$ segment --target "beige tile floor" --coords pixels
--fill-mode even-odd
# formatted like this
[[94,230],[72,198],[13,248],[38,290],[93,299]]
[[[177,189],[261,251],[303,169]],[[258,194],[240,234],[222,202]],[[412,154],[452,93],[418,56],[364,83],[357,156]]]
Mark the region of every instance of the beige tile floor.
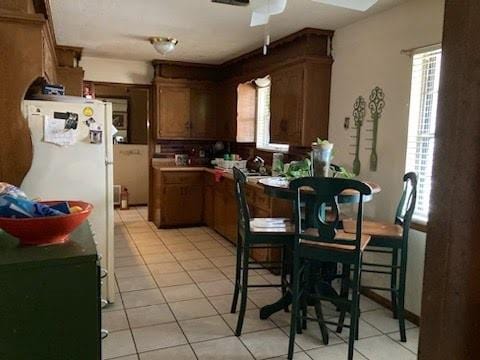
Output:
[[[213,230],[206,227],[160,230],[147,221],[147,208],[133,208],[126,211],[118,211],[115,216],[115,266],[117,290],[117,301],[103,310],[103,327],[110,331],[110,335],[103,342],[103,359],[130,360],[161,360],[279,359],[286,359],[290,314],[282,312],[275,314],[268,320],[263,321],[258,318],[258,308],[275,301],[281,296],[277,289],[250,289],[248,305],[243,334],[239,339],[233,333],[237,316],[229,312],[233,290],[235,248]],[[400,343],[397,323],[385,309],[366,298],[361,300],[360,340],[356,342],[356,359],[383,360],[407,360],[416,358],[418,330],[413,324],[408,324],[408,343]],[[329,346],[323,346],[317,325],[312,322],[307,330],[296,338],[296,360],[317,359],[327,360],[346,359],[347,333],[339,335],[332,332]],[[278,279],[266,270],[252,271],[251,279],[257,283],[278,283]],[[336,316],[335,310],[327,305],[324,313]]]

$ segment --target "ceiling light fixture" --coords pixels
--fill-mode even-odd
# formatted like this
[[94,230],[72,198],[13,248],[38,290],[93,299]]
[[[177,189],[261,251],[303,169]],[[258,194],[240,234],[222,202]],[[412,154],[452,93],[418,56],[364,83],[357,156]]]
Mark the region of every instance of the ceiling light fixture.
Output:
[[163,55],[165,55],[173,51],[178,43],[178,40],[173,38],[165,37],[152,37],[148,39],[157,52]]

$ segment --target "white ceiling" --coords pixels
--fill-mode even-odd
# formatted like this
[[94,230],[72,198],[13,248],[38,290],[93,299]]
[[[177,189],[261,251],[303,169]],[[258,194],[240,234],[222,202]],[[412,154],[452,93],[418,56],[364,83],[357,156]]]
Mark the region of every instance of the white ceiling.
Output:
[[[55,31],[58,44],[84,47],[84,56],[94,56],[111,58],[149,61],[162,58],[146,39],[151,36],[165,36],[178,38],[179,42],[176,50],[164,58],[172,60],[207,63],[220,63],[261,46],[263,42],[264,27],[249,28],[251,11],[250,7],[239,7],[213,3],[208,0],[50,0]],[[289,0],[285,13],[271,17],[269,28],[272,41],[307,27],[327,29],[337,29],[373,14],[397,5],[406,0],[381,0],[365,13],[358,12],[317,3],[310,0]]]

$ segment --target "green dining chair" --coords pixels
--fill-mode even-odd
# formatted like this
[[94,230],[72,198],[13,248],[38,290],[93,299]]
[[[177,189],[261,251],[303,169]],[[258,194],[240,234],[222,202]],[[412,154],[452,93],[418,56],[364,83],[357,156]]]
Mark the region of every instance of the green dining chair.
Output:
[[[393,314],[394,318],[398,318],[400,331],[400,337],[402,342],[406,342],[405,317],[405,298],[407,265],[409,232],[412,218],[416,205],[417,183],[417,175],[413,172],[409,172],[403,176],[404,186],[396,212],[394,222],[391,224],[374,221],[364,221],[363,226],[363,233],[372,236],[366,251],[371,252],[391,255],[391,264],[386,264],[379,262],[363,262],[362,273],[373,273],[390,276],[390,287],[368,286],[362,284],[361,289],[369,289],[390,292]],[[352,219],[343,220],[343,225],[345,233],[353,233],[356,229],[356,222]],[[341,333],[341,323],[338,329]]]
[[[281,287],[283,295],[286,293],[288,285],[286,276],[287,270],[286,252],[292,246],[294,237],[294,226],[290,219],[282,218],[251,218],[245,192],[246,178],[245,174],[237,168],[233,168],[234,181],[238,215],[238,239],[236,253],[236,266],[235,285],[233,299],[231,309],[231,313],[235,313],[237,309],[238,296],[241,295],[240,302],[240,307],[235,334],[239,336],[241,335],[246,309],[248,288]],[[248,284],[249,270],[256,269],[281,270],[281,279],[280,284]],[[269,261],[257,262],[250,258],[250,250],[258,248],[264,249],[271,248],[280,248],[282,251],[281,262],[276,262]]]
[[[293,260],[291,285],[292,297],[292,304],[288,358],[292,360],[296,334],[306,327],[306,320],[313,320],[319,323],[324,343],[328,344],[328,324],[337,326],[338,322],[325,321],[323,317],[321,301],[331,302],[343,311],[349,312],[351,316],[350,324],[345,326],[350,328],[348,347],[348,359],[352,360],[354,352],[354,341],[358,331],[360,276],[363,251],[371,237],[362,233],[363,201],[365,196],[369,196],[373,193],[370,186],[357,180],[334,178],[307,177],[294,180],[290,183],[290,189],[297,192],[294,209],[295,213],[295,238],[292,253]],[[311,268],[320,262],[335,262],[350,265],[353,270],[353,281],[349,282],[352,290],[344,296],[339,296],[327,281],[318,278],[317,283],[312,284]],[[358,192],[358,203],[356,229],[355,234],[348,234],[338,229],[341,224],[339,217],[338,196],[346,190],[353,190]],[[311,205],[304,210],[310,212],[310,224],[302,220],[303,205],[308,200]],[[306,303],[315,303],[316,318],[310,318],[306,310]],[[325,216],[325,209],[329,209],[329,216]]]

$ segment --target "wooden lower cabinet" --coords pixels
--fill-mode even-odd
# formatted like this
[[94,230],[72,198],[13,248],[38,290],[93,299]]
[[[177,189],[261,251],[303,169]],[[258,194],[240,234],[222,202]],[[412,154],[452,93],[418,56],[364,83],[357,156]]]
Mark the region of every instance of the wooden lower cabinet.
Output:
[[159,193],[154,195],[154,204],[158,204],[160,209],[159,213],[153,212],[160,218],[154,220],[158,227],[165,227],[195,225],[200,225],[203,221],[203,210],[204,194],[203,171],[156,171],[161,173],[153,178],[161,183],[159,187],[154,185],[154,188],[158,189]]
[[[161,169],[154,169],[154,182],[153,211],[155,224],[159,227],[169,227],[205,224],[214,229],[221,235],[231,242],[237,245],[237,225],[238,217],[233,178],[223,177],[217,182],[213,173],[201,171],[161,171]],[[252,217],[292,217],[292,205],[290,201],[273,198],[265,194],[262,187],[247,183],[247,200]],[[253,249],[251,255],[256,261],[276,261],[280,259],[281,252],[276,249]]]
[[214,228],[215,224],[214,219],[215,221],[215,215],[214,211],[215,207],[215,192],[214,179],[214,175],[210,173],[206,173],[205,176],[204,196],[203,209],[203,220],[205,224],[211,228]]
[[238,218],[237,214],[236,201],[234,194],[234,181],[228,178],[223,178],[215,185],[214,200],[214,229],[219,233],[230,241],[236,244],[237,242],[237,220]]

